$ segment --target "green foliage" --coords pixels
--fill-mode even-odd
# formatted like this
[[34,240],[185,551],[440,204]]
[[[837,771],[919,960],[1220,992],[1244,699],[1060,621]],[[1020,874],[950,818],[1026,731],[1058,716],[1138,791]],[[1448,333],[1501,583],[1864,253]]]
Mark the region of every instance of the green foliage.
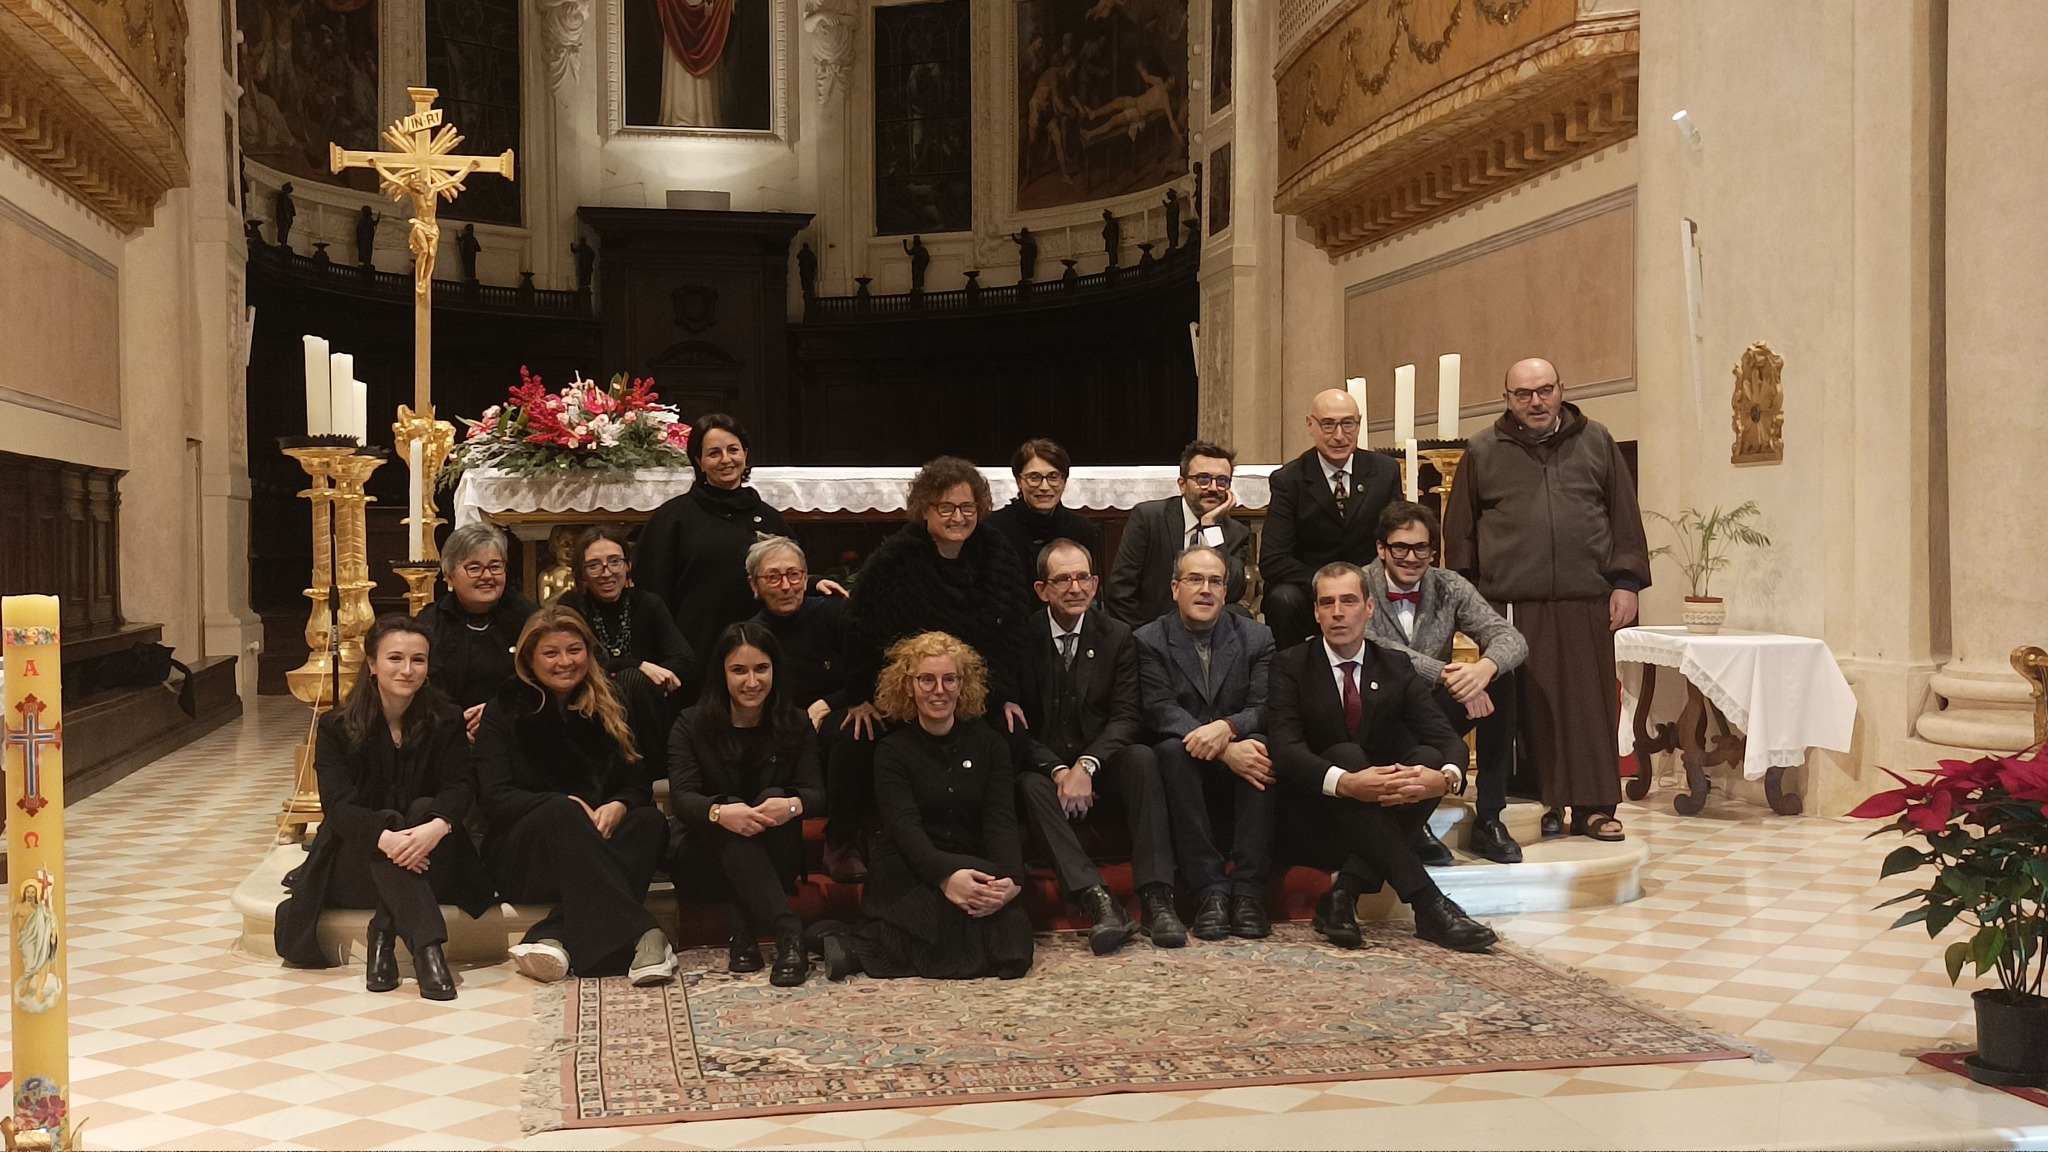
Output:
[[1692,597],[1706,598],[1712,575],[1726,568],[1729,563],[1729,551],[1737,544],[1755,547],[1769,547],[1770,538],[1750,523],[1762,514],[1755,500],[1750,500],[1725,513],[1718,504],[1710,513],[1703,514],[1692,508],[1684,508],[1676,517],[1652,510],[1645,510],[1647,515],[1664,523],[1673,530],[1674,544],[1657,547],[1650,554],[1651,558],[1668,555],[1677,562],[1688,579]]

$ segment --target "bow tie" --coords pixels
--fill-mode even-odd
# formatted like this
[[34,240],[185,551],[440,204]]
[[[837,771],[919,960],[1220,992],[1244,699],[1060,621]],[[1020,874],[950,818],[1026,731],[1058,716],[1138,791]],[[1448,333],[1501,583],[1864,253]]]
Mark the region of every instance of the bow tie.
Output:
[[1390,590],[1386,593],[1389,601],[1403,601],[1418,605],[1421,597],[1419,590],[1405,592]]

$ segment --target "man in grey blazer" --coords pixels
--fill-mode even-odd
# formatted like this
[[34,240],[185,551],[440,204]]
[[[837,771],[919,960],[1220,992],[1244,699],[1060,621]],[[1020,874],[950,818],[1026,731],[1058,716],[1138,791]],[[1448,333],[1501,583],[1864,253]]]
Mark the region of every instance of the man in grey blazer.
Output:
[[[1171,580],[1173,610],[1136,630],[1144,713],[1165,791],[1179,867],[1199,899],[1192,934],[1204,940],[1265,937],[1270,931],[1264,900],[1273,831],[1273,767],[1263,738],[1268,669],[1274,650],[1272,634],[1263,624],[1223,609],[1228,573],[1223,555],[1206,545],[1182,553]],[[1214,843],[1204,795],[1204,779],[1213,776],[1230,781],[1235,813],[1230,869]]]
[[1179,466],[1179,495],[1141,503],[1134,507],[1126,524],[1104,595],[1104,605],[1110,614],[1135,629],[1160,618],[1173,609],[1172,584],[1177,557],[1190,547],[1205,546],[1217,549],[1227,565],[1226,603],[1239,603],[1246,593],[1246,563],[1249,553],[1250,529],[1229,515],[1237,505],[1233,486],[1234,451],[1212,443],[1196,440],[1184,448]]
[[[1523,851],[1500,820],[1515,762],[1516,688],[1512,674],[1529,652],[1522,635],[1486,601],[1469,581],[1451,570],[1432,566],[1442,540],[1436,513],[1417,503],[1395,500],[1378,517],[1378,560],[1365,570],[1366,589],[1375,609],[1368,622],[1368,637],[1377,644],[1406,655],[1418,676],[1431,685],[1438,707],[1459,735],[1478,729],[1479,793],[1468,848],[1475,854],[1500,863],[1520,863]],[[1453,637],[1461,631],[1480,646],[1482,654],[1475,663],[1452,663]],[[1452,856],[1425,828],[1418,850],[1428,864],[1451,864]]]

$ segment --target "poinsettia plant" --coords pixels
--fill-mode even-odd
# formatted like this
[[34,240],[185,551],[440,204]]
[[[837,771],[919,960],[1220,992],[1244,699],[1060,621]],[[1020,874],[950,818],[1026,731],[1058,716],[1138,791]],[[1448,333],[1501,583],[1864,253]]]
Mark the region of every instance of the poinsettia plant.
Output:
[[674,407],[659,403],[652,379],[632,379],[623,374],[613,376],[608,386],[579,377],[557,392],[548,390],[540,377],[521,366],[521,384],[510,388],[506,404],[488,407],[479,419],[462,419],[467,429],[441,474],[442,485],[450,486],[469,468],[489,467],[528,477],[585,469],[620,472],[646,468],[678,467],[684,463],[691,430]]
[[1953,984],[1968,964],[1981,976],[1995,969],[2002,988],[2039,997],[2048,959],[2048,797],[2048,749],[1999,757],[1944,761],[1920,784],[1886,771],[1904,786],[1873,795],[1851,812],[1851,817],[1891,820],[1871,836],[1894,831],[1924,841],[1926,849],[1909,844],[1893,850],[1882,863],[1881,877],[1934,868],[1931,883],[1878,905],[1913,904],[1891,927],[1923,923],[1931,939],[1959,920],[1975,931],[1947,947],[1944,963]]

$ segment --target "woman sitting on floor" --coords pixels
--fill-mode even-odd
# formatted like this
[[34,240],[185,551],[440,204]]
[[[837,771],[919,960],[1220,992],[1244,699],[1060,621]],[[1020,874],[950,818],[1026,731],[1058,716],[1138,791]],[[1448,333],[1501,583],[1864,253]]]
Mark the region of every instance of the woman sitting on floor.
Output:
[[672,874],[679,884],[734,903],[733,931],[729,945],[729,970],[737,974],[759,971],[764,965],[757,941],[761,932],[772,928],[779,951],[769,982],[782,987],[800,986],[810,973],[800,922],[786,897],[803,865],[802,817],[823,807],[824,790],[814,730],[781,684],[779,643],[765,627],[749,622],[727,626],[714,643],[702,699],[679,718],[669,738],[670,793],[680,835]]
[[594,655],[595,641],[585,620],[573,611],[552,605],[537,612],[518,637],[514,677],[491,702],[474,745],[481,803],[488,825],[482,855],[499,892],[507,901],[555,905],[510,951],[517,971],[540,982],[627,972],[637,986],[671,980],[677,964],[665,934],[643,903],[667,844],[667,822],[652,801],[624,710]]
[[332,963],[318,944],[318,920],[323,907],[374,909],[367,932],[365,985],[373,993],[400,987],[394,937],[406,941],[423,998],[452,1001],[457,991],[442,951],[448,936],[440,904],[453,904],[477,918],[492,904],[492,887],[462,826],[475,792],[461,715],[429,681],[430,635],[412,619],[392,613],[376,620],[364,638],[365,663],[347,700],[318,723],[315,764],[323,819],[305,862],[286,879],[292,893],[278,908],[273,935],[279,956],[294,964],[322,969]]
[[861,970],[876,978],[1020,978],[1030,969],[1033,953],[1032,926],[1017,899],[1025,878],[1008,742],[981,718],[989,693],[983,658],[951,634],[926,632],[893,644],[878,683],[876,705],[889,719],[905,723],[880,741],[875,753],[875,790],[882,826],[862,900],[863,921],[853,932],[831,924],[818,925],[818,942],[830,980]]
[[637,747],[648,750],[648,769],[659,772],[656,752],[665,746],[670,728],[686,697],[681,693],[697,690],[697,658],[660,597],[632,585],[624,533],[612,526],[596,526],[582,533],[573,548],[578,584],[559,598],[558,603],[583,615],[597,640],[599,660],[626,707]]

